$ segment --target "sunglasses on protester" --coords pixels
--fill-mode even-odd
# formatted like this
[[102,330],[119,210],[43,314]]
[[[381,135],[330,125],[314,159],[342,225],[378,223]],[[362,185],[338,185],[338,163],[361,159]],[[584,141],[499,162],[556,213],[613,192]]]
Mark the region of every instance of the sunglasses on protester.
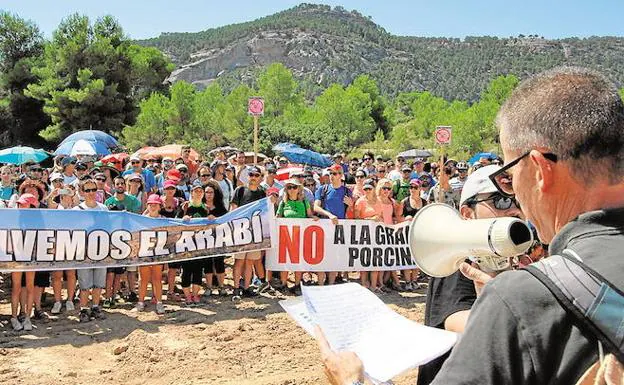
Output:
[[[513,190],[513,185],[512,183],[513,179],[512,174],[508,171],[523,159],[529,155],[532,150],[529,150],[521,156],[510,162],[505,165],[499,170],[490,175],[489,178],[497,189],[503,196],[510,197],[514,197],[515,193]],[[550,153],[541,153],[546,159],[554,163],[558,161],[557,155]]]
[[499,193],[495,193],[483,199],[470,199],[467,203],[471,205],[475,205],[479,203],[484,202],[492,201],[494,207],[498,210],[507,210],[514,206],[520,208],[519,204],[514,197],[510,197],[504,196]]
[[94,189],[85,189],[83,190],[86,194],[87,193],[97,192],[97,188],[92,188]]
[[289,185],[285,188],[288,190],[297,190],[298,188],[298,186],[294,185]]
[[330,172],[330,175],[334,176],[337,175],[342,175],[342,173],[340,172]]
[[258,173],[249,173],[249,175],[248,173],[249,177],[259,177],[262,175]]
[[140,164],[140,161],[133,161],[130,163],[134,165],[135,164]]
[[392,188],[388,186],[384,186],[380,188],[385,191],[389,191],[393,189]]
[[410,186],[409,189],[412,190],[417,190],[421,188],[418,186]]
[[202,178],[208,178],[212,176],[209,174],[203,174],[199,176]]
[[106,178],[101,178],[101,177],[99,178],[95,178],[96,181],[105,182],[106,182]]

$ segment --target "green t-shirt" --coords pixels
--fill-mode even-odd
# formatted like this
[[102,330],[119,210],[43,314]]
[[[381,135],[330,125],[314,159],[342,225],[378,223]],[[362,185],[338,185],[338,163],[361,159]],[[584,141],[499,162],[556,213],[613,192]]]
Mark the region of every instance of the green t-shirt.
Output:
[[309,207],[310,209],[310,204],[306,198],[302,201],[294,200],[288,200],[285,204],[283,201],[279,203],[277,214],[282,217],[287,218],[307,218],[307,211]]
[[135,197],[126,193],[124,199],[121,201],[118,200],[114,194],[103,203],[110,209],[108,210],[126,211],[134,213],[141,214],[141,202]]
[[407,181],[403,181],[405,180],[401,179],[396,181],[395,182],[393,186],[393,191],[394,199],[397,201],[401,201],[410,195],[409,186],[410,188],[409,180]]

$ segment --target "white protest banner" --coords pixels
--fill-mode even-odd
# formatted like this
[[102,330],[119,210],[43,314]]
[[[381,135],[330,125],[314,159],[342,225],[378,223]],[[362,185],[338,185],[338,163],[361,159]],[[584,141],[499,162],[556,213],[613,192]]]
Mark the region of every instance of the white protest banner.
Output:
[[266,198],[241,207],[216,219],[198,218],[187,221],[181,219],[153,218],[125,212],[107,211],[17,209],[3,209],[0,224],[0,271],[53,270],[105,267],[116,267],[155,264],[215,256],[245,251],[263,250],[272,247],[270,227],[274,218],[273,209]]
[[336,226],[330,220],[292,219],[278,218],[273,229],[274,248],[267,251],[266,268],[273,271],[348,271],[395,270],[415,269],[417,266],[411,255],[408,240],[409,222],[393,225],[388,225],[368,220],[340,220]]

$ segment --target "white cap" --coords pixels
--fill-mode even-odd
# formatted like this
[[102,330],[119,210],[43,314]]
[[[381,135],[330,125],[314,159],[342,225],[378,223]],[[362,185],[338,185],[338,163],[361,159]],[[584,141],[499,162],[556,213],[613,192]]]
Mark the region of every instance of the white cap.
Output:
[[132,155],[129,160],[130,162],[135,161],[139,161],[141,160],[139,156],[135,155]]
[[493,193],[498,191],[496,187],[489,178],[490,175],[502,168],[497,165],[489,165],[478,169],[468,176],[461,193],[460,200],[460,206],[464,204],[469,199],[479,194],[488,193]]
[[62,174],[57,172],[52,172],[54,173],[50,174],[49,180],[52,181],[61,179],[65,179],[64,178]]

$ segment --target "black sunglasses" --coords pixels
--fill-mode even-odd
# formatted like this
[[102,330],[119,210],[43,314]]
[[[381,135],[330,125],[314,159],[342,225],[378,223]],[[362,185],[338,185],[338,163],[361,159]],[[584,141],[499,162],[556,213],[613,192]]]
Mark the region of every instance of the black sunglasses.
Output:
[[298,189],[298,186],[294,185],[289,185],[285,188],[288,190],[294,190]]
[[251,177],[259,177],[262,175],[258,173],[249,173],[248,176]]
[[387,186],[385,186],[380,189],[384,190],[388,191],[393,189],[392,188]]
[[211,175],[209,174],[203,174],[201,175],[200,176],[200,177],[205,178],[211,177]]
[[[499,170],[490,175],[489,178],[493,183],[497,189],[503,196],[508,197],[514,197],[515,195],[512,183],[513,179],[512,174],[508,172],[509,169],[519,163],[523,159],[529,155],[532,150],[530,150],[525,153],[519,157],[512,161],[506,164]],[[545,158],[555,163],[558,161],[558,155],[551,153],[541,153]]]
[[86,189],[82,190],[86,193],[90,193],[98,191],[97,190],[97,188],[93,189]]
[[494,206],[498,210],[509,210],[514,204],[517,208],[521,208],[515,197],[511,197],[505,196],[499,193],[495,193],[485,198],[479,199],[473,198],[467,201],[467,205],[475,205],[479,203],[484,202],[492,201]]

